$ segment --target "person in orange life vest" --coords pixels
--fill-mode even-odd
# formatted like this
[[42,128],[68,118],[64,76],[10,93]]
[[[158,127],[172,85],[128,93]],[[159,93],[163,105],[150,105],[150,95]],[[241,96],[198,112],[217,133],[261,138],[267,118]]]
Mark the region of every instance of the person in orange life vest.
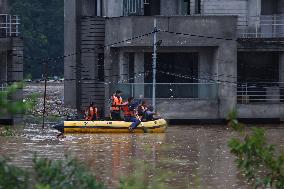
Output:
[[98,119],[98,111],[96,106],[95,106],[93,102],[92,102],[86,110],[85,113],[85,120],[89,121],[93,121]]
[[111,106],[110,111],[111,115],[111,119],[115,121],[119,121],[122,120],[120,114],[120,105],[122,104],[123,100],[121,96],[122,92],[123,91],[117,90],[113,96],[111,98]]
[[133,131],[134,129],[138,127],[138,126],[141,122],[137,117],[135,108],[137,108],[141,102],[143,100],[134,101],[134,99],[133,97],[129,97],[127,101],[128,102],[126,102],[122,104],[121,105],[124,115],[124,120],[127,122],[133,122],[129,128],[129,131]]

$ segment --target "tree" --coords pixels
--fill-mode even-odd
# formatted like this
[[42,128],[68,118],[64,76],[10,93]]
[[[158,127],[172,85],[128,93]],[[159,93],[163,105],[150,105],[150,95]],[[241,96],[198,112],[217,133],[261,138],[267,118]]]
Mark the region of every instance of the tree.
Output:
[[[20,16],[21,22],[21,30],[22,36],[24,40],[24,55],[30,57],[55,57],[62,56],[64,49],[64,1],[62,0],[11,0],[10,6],[12,14],[16,14]],[[24,64],[24,74],[26,75],[31,74],[33,78],[40,78],[42,75],[42,62],[35,60],[25,59]],[[50,76],[55,75],[63,76],[63,60],[55,62],[50,62],[49,69]]]

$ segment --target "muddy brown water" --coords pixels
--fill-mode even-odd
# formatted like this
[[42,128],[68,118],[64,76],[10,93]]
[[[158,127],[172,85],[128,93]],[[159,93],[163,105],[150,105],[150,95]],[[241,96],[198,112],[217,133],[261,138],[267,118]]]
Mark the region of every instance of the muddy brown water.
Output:
[[[229,138],[233,137],[234,133],[225,126],[170,126],[165,134],[78,134],[66,135],[66,139],[58,140],[55,136],[58,132],[50,128],[43,130],[40,129],[40,125],[30,125],[18,130],[20,135],[16,137],[0,137],[0,156],[5,156],[10,158],[13,164],[26,168],[31,168],[32,164],[32,158],[36,152],[40,157],[47,157],[51,159],[63,159],[66,154],[74,156],[86,164],[96,175],[99,180],[103,182],[110,188],[117,188],[120,177],[132,175],[135,170],[139,172],[145,172],[145,177],[151,179],[161,177],[158,175],[168,175],[166,182],[171,188],[195,188],[200,185],[203,188],[249,188],[235,166],[234,162],[234,158],[230,153],[227,145]],[[282,124],[282,127],[278,126],[266,127],[267,131],[267,136],[270,142],[277,145],[282,150],[284,150],[284,128]]]

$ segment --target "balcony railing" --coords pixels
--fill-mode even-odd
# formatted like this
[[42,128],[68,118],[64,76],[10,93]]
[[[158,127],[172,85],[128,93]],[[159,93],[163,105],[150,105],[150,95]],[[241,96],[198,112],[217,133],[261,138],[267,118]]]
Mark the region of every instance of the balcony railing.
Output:
[[[157,83],[156,86],[156,98],[161,99],[189,99],[210,100],[217,99],[218,95],[218,84],[216,83]],[[120,84],[113,86],[114,91],[115,90],[119,90],[123,91],[123,94],[126,98],[131,96],[135,97],[139,97],[139,95],[143,95],[146,98],[152,98],[152,83],[127,83],[125,84]]]
[[238,37],[243,38],[277,38],[284,37],[284,16],[280,15],[261,15],[263,16],[249,18],[253,24],[248,24],[248,21],[244,22],[243,21],[238,23]]
[[10,37],[18,37],[20,32],[19,33],[20,20],[18,15],[2,14],[0,14],[0,38]]
[[243,83],[238,85],[237,95],[238,103],[241,104],[246,104],[259,103],[257,104],[264,103],[284,103],[284,82],[270,82],[266,83]]

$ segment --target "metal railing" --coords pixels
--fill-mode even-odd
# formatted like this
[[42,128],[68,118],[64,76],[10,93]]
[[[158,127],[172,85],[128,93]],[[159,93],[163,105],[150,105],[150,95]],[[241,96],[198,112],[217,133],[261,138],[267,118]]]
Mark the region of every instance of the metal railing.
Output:
[[238,85],[237,96],[237,100],[239,104],[263,103],[284,103],[284,82],[269,82],[267,83],[243,83]]
[[[284,16],[274,14],[276,15],[262,15],[257,17],[253,17],[247,18],[245,22],[240,22],[239,20],[238,27],[238,37],[243,38],[273,38],[284,37]],[[248,24],[248,23],[249,18],[250,19],[252,24]]]
[[[218,84],[216,83],[157,83],[156,86],[156,98],[159,99],[208,99],[206,100],[213,99],[217,99],[218,95]],[[130,96],[137,97],[139,97],[139,95],[143,95],[146,98],[152,98],[152,83],[127,83],[125,84],[118,84],[114,86],[113,87],[114,90],[119,90],[123,91],[123,96],[126,98]]]
[[20,33],[19,30],[20,24],[20,20],[18,15],[2,14],[0,14],[0,37],[4,38],[7,37],[18,37]]

